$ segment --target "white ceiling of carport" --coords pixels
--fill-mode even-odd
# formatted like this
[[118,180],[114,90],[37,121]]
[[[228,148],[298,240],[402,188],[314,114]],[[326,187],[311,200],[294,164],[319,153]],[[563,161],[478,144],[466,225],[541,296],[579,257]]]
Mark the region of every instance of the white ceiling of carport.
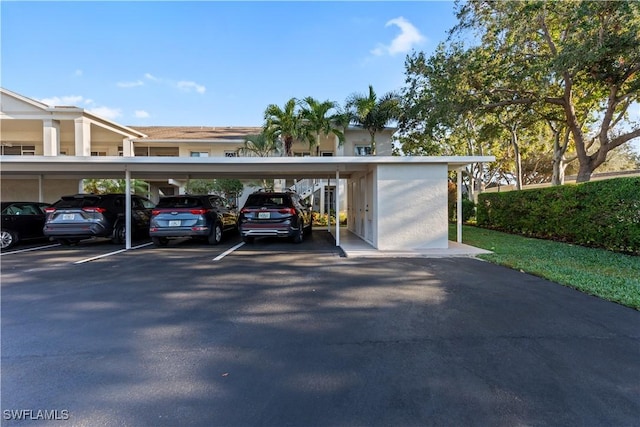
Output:
[[337,170],[342,178],[349,179],[353,173],[368,170],[370,166],[382,164],[404,165],[417,164],[447,164],[450,171],[472,163],[495,161],[492,156],[407,157],[391,156],[335,157],[234,157],[227,158],[217,157],[201,158],[179,157],[115,157],[27,156],[0,156],[0,174],[3,179],[22,178],[41,175],[45,178],[67,178],[71,179],[90,178],[122,178],[128,169],[131,173],[131,178],[152,180],[157,179],[213,178],[268,179],[286,178],[294,179],[335,177]]

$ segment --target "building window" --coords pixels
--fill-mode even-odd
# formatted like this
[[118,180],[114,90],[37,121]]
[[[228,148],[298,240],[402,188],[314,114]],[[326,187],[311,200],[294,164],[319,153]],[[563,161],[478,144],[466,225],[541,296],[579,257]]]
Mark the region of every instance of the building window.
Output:
[[225,151],[224,153],[225,157],[238,157],[238,155],[237,151]]
[[356,146],[354,150],[355,150],[355,155],[358,156],[366,156],[371,155],[371,146]]
[[209,157],[209,152],[201,152],[191,151],[190,156],[193,157]]
[[92,151],[90,155],[93,156],[105,156],[108,154],[104,151]]
[[294,152],[293,155],[295,157],[308,157],[310,156],[310,152]]
[[35,155],[35,145],[26,145],[7,143],[3,143],[1,146],[1,155]]
[[140,147],[136,146],[134,149],[135,156],[151,156],[174,157],[179,157],[179,151],[178,147]]
[[321,152],[321,156],[324,157],[329,157],[334,155],[334,153],[329,151],[330,152],[325,151],[323,152]]

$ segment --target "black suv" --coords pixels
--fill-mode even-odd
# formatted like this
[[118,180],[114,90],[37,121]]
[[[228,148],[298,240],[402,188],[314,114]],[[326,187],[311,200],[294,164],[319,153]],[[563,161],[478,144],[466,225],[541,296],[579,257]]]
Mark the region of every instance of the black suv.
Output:
[[155,209],[153,209],[150,223],[149,234],[156,246],[163,246],[167,244],[169,238],[179,238],[184,237],[203,238],[213,245],[220,243],[224,232],[238,230],[238,216],[234,206],[230,206],[224,199],[215,195],[180,195],[161,198]]
[[259,191],[250,195],[240,213],[239,221],[241,234],[244,242],[252,242],[255,236],[267,236],[288,237],[297,243],[303,242],[305,232],[310,235],[312,228],[312,214],[311,207],[303,203],[296,192],[267,192]]
[[[47,216],[44,227],[44,235],[64,244],[74,244],[83,239],[94,237],[110,237],[114,243],[121,244],[125,239],[125,202],[125,194],[77,194],[75,195],[64,196],[50,207],[45,210]],[[131,223],[133,235],[147,235],[149,228],[149,222],[152,209],[155,205],[149,200],[141,196],[131,195]]]

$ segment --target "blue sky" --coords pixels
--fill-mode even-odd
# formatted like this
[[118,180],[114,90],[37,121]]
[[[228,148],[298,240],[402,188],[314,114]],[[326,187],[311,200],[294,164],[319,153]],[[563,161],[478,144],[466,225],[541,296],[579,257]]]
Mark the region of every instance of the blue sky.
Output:
[[379,95],[404,86],[404,60],[412,50],[432,52],[456,21],[453,2],[443,1],[314,2],[294,1],[227,2],[209,1],[181,2],[116,1],[108,2],[34,2],[1,1],[1,86],[7,89],[52,105],[75,105],[124,125],[221,126],[261,126],[266,105],[273,103],[282,105],[291,97],[302,98],[308,96],[342,103],[353,92],[365,93],[371,83]]

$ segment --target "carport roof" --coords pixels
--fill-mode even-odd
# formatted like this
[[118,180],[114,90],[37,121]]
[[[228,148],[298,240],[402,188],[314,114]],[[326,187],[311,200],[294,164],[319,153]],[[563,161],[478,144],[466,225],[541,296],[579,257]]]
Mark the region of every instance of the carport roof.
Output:
[[284,179],[325,178],[334,176],[338,171],[341,178],[350,178],[352,174],[366,170],[375,165],[413,165],[446,164],[449,170],[454,170],[472,163],[495,161],[494,156],[425,156],[405,157],[397,156],[319,157],[210,157],[206,158],[178,157],[121,157],[117,156],[95,157],[45,156],[0,156],[1,169],[0,174],[3,179],[35,177],[52,178],[122,178],[127,170],[131,172],[131,178],[139,179],[226,178],[249,179]]

